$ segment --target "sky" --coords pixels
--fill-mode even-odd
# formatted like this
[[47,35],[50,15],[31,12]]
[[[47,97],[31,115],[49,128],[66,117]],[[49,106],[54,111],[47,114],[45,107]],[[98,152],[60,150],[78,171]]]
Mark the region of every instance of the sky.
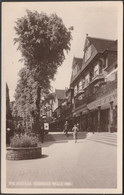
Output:
[[17,51],[17,45],[13,45],[13,40],[16,36],[14,28],[16,19],[22,17],[26,14],[26,8],[33,11],[35,10],[39,12],[44,12],[49,15],[50,14],[55,13],[62,18],[63,22],[67,28],[73,26],[74,30],[72,31],[72,35],[73,39],[71,42],[71,49],[69,53],[65,56],[66,58],[63,63],[58,69],[57,74],[55,75],[55,79],[51,84],[54,89],[65,89],[65,87],[69,87],[71,75],[72,67],[73,57],[77,57],[82,58],[83,56],[83,50],[86,37],[86,33],[88,36],[100,38],[111,39],[115,40],[118,39],[119,33],[118,31],[119,27],[118,23],[120,18],[119,14],[120,12],[121,2],[102,2],[96,2],[3,2],[2,5],[2,78],[4,82],[7,82],[9,89],[10,100],[13,101],[14,97],[15,89],[19,78],[18,75],[19,70],[23,67],[23,63],[19,62],[21,55],[20,51]]

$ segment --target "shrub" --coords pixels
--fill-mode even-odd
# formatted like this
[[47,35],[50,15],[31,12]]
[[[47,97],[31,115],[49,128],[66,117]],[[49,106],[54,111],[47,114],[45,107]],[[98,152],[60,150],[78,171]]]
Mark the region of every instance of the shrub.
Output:
[[17,134],[13,136],[10,140],[10,146],[14,148],[18,148],[31,147],[37,147],[39,139],[38,138],[36,135],[32,136],[28,135],[19,135]]

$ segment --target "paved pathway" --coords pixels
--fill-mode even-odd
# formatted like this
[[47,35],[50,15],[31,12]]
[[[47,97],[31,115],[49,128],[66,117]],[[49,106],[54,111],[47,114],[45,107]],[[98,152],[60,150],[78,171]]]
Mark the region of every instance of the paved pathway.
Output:
[[79,134],[79,138],[77,143],[74,143],[74,140],[72,139],[72,135],[70,132],[69,138],[60,133],[51,133],[45,137],[46,142],[42,146],[42,152],[43,156],[39,159],[19,161],[7,161],[7,187],[10,188],[98,188],[117,188],[117,147],[110,145],[92,141],[85,138],[89,136],[86,134]]

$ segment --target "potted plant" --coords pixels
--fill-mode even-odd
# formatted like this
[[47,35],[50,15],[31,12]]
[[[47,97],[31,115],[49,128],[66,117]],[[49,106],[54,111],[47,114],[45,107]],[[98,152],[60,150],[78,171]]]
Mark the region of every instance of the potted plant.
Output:
[[7,155],[6,153],[7,160],[24,160],[29,159],[40,158],[42,153],[42,149],[40,145],[39,147],[38,144],[39,140],[37,135],[33,134],[28,135],[26,134],[15,134],[10,140],[10,147],[7,147]]

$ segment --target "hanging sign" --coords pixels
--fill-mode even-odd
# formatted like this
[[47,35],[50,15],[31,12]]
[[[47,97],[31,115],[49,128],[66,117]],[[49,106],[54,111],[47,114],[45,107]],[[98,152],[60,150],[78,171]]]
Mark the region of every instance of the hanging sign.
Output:
[[44,130],[49,130],[49,123],[44,123]]

